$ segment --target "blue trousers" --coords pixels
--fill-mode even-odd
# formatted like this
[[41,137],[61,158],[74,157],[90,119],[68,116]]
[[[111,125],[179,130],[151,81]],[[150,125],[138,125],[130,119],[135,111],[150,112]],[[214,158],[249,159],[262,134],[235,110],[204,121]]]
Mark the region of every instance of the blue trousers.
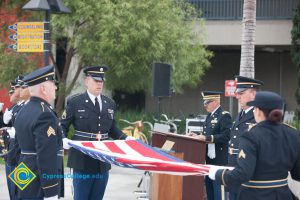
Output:
[[73,178],[74,196],[74,200],[102,200],[104,195],[105,190],[107,185],[109,174],[108,172],[104,173],[95,173],[97,174],[88,173],[78,170],[73,169]]
[[[221,185],[217,183],[216,182],[211,180],[208,176],[205,177],[205,181],[207,196],[207,200],[222,200],[222,196]],[[224,192],[224,200],[227,200],[227,195],[225,191]]]
[[230,192],[229,195],[229,199],[232,200],[237,200],[237,193],[233,192]]
[[14,170],[16,166],[11,166],[7,164],[5,164],[6,177],[7,181],[7,185],[9,193],[10,200],[19,200],[19,198],[17,196],[17,186],[11,181],[12,180],[8,178],[8,175]]

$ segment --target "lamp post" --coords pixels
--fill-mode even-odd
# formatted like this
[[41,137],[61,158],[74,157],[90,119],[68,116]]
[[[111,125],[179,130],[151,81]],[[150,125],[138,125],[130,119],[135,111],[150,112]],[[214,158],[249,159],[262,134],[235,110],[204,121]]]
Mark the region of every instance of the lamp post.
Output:
[[50,14],[67,14],[71,13],[70,9],[65,6],[62,2],[62,0],[31,0],[21,8],[24,10],[41,11],[45,11],[44,28],[44,41],[45,39],[44,48],[44,66],[50,65],[49,64],[49,51],[51,50],[50,45]]

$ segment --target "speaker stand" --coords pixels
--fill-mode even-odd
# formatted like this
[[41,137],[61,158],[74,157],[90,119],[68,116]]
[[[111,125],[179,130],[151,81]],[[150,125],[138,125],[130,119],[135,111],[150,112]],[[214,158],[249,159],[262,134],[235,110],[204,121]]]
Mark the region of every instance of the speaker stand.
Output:
[[161,103],[162,97],[158,97],[158,109],[157,118],[159,123],[160,123],[161,113]]

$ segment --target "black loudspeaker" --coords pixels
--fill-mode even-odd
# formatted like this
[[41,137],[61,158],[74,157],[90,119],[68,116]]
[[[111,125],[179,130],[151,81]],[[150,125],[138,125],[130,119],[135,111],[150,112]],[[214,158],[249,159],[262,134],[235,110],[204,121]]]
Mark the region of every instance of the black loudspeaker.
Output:
[[170,83],[171,73],[172,65],[164,63],[153,63],[152,72],[152,96],[159,97],[167,97],[171,96]]

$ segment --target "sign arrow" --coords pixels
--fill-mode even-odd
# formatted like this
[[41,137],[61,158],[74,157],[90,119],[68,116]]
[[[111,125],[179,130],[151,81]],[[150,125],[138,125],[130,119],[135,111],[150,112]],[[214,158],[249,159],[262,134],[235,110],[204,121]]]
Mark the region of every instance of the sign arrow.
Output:
[[9,48],[16,51],[17,49],[17,45],[15,44],[11,45],[9,45]]
[[17,23],[14,24],[9,26],[9,30],[10,29],[17,32]]
[[17,34],[13,34],[15,35],[10,35],[9,38],[10,40],[17,41]]

